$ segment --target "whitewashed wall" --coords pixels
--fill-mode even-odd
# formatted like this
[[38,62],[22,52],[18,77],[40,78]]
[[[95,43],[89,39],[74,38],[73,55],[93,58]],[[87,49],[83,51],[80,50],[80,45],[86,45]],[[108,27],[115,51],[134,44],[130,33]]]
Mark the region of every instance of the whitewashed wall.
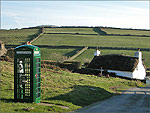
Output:
[[[123,71],[112,70],[108,70],[108,72],[110,72],[111,74],[111,72],[116,74],[118,76],[126,77],[136,79],[144,80],[146,76],[146,70],[142,63],[143,62],[139,63],[138,64],[136,68],[133,72]],[[97,70],[102,70],[100,69],[94,69]],[[103,68],[102,71],[104,71]]]
[[118,76],[128,77],[129,78],[133,78],[133,73],[132,72],[122,71],[109,70],[107,71],[110,72],[114,73]]
[[136,68],[133,72],[121,71],[112,70],[108,70],[108,72],[112,72],[116,74],[117,76],[121,76],[131,78],[137,79],[144,80],[146,76],[146,70],[143,65],[142,63],[139,63]]
[[140,79],[142,80],[145,79],[146,75],[146,70],[143,65],[142,63],[139,63],[136,68],[133,72],[133,78]]

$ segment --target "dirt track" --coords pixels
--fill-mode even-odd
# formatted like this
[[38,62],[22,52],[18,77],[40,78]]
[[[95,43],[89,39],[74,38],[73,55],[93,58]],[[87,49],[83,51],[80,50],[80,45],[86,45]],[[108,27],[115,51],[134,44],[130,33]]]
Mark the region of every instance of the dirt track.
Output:
[[137,112],[136,113],[140,112],[138,113],[148,113],[148,112],[150,113],[150,87],[146,87],[144,88],[134,88],[127,90],[122,93],[122,95],[117,96],[113,96],[113,97],[104,101],[99,102],[95,104],[91,105],[79,110],[75,111],[76,112],[80,112],[84,113],[87,112],[93,113],[97,112],[99,113],[103,113],[107,112],[108,113],[120,113],[122,112],[133,113]]

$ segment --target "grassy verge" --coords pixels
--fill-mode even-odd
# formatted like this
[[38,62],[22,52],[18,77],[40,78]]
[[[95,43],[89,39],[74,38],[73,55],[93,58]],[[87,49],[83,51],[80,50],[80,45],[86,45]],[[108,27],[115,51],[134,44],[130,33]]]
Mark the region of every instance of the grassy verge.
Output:
[[[98,101],[103,100],[112,96],[116,94],[114,93],[119,93],[120,90],[123,90],[127,88],[140,86],[144,86],[143,82],[138,81],[128,80],[117,78],[111,78],[99,77],[91,75],[83,75],[75,73],[68,72],[56,67],[42,68],[42,72],[41,79],[42,77],[41,86],[41,101],[47,103],[51,104],[51,106],[41,105],[33,103],[17,103],[13,102],[14,90],[13,83],[14,85],[13,68],[13,63],[12,63],[1,61],[0,65],[1,75],[1,80],[0,84],[1,92],[1,101],[0,99],[1,111],[2,113],[5,112],[65,112],[75,110],[83,107]],[[69,108],[67,109],[59,106],[64,106]]]

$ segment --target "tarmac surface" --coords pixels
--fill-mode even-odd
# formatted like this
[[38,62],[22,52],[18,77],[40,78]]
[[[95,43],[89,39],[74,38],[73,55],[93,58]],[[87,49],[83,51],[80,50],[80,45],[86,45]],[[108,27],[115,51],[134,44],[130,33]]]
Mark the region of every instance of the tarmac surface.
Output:
[[129,89],[125,91],[120,95],[114,96],[110,98],[103,101],[101,101],[86,107],[78,110],[73,112],[76,113],[107,113],[150,113],[150,87],[144,87],[142,88],[135,88]]

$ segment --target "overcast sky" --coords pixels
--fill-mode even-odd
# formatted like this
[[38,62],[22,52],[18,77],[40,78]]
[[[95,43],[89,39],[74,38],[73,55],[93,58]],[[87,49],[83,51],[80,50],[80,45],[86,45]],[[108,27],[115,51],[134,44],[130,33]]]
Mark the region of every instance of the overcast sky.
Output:
[[146,1],[93,1],[1,1],[1,28],[4,29],[29,27],[33,26],[42,25],[48,25],[67,26],[99,26],[116,27],[125,28],[146,29],[150,29],[149,19],[149,2],[148,0]]

